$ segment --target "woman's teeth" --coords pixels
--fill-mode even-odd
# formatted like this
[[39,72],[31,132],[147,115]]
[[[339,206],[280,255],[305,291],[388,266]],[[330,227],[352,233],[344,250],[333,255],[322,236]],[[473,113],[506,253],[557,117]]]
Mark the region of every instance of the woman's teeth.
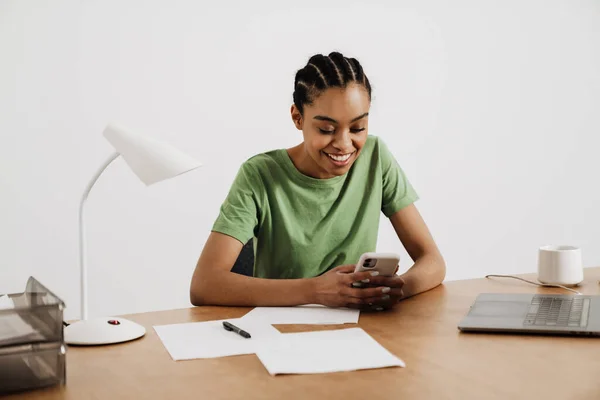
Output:
[[352,153],[347,154],[343,155],[335,155],[326,153],[329,157],[336,161],[342,162],[348,160],[352,154]]

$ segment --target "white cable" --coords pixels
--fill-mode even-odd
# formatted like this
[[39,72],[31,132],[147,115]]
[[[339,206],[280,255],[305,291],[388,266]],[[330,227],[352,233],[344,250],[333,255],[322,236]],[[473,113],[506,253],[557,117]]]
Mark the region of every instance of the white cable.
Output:
[[564,289],[575,293],[579,295],[583,294],[573,289],[566,287],[562,285],[554,284],[544,284],[524,279],[516,276],[508,275],[502,275],[490,274],[492,275],[488,275],[484,276],[487,278],[494,277],[500,277],[517,279],[522,281],[540,286],[545,287],[556,287]]

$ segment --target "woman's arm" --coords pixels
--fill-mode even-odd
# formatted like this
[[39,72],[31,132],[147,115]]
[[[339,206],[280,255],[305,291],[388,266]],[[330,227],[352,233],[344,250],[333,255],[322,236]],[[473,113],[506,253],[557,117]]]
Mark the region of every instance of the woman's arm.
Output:
[[406,298],[433,288],[439,285],[445,279],[446,268],[444,260],[426,224],[422,218],[416,207],[412,204],[400,210],[391,216],[390,220],[400,240],[415,264],[406,272],[399,277],[404,281],[402,298]]
[[354,266],[340,266],[318,277],[303,279],[264,279],[245,276],[230,272],[243,246],[241,242],[227,235],[215,232],[211,232],[202,252],[193,275],[190,288],[190,300],[193,305],[258,306],[290,306],[316,303],[331,306],[343,306],[373,301],[373,298],[384,296],[383,287],[364,289],[352,288],[351,284],[371,277],[369,272],[352,273]]
[[287,306],[311,303],[311,282],[307,279],[271,280],[254,278],[234,273],[231,270],[243,246],[241,242],[227,235],[215,232],[211,232],[202,252],[193,275],[190,290],[190,299],[193,305],[205,305],[209,304],[247,306],[259,304],[265,306]]

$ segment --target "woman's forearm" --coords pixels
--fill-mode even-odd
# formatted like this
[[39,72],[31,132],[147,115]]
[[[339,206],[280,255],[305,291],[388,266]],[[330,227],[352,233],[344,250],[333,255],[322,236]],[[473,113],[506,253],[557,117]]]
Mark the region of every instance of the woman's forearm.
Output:
[[312,279],[264,279],[245,276],[227,271],[222,272],[214,273],[210,277],[201,275],[192,280],[190,291],[190,299],[193,305],[254,306],[291,306],[314,303],[314,284]]
[[445,277],[446,268],[445,263],[441,255],[433,253],[426,254],[416,260],[415,264],[406,272],[399,276],[404,280],[403,293],[402,298],[406,298],[431,289],[441,284]]

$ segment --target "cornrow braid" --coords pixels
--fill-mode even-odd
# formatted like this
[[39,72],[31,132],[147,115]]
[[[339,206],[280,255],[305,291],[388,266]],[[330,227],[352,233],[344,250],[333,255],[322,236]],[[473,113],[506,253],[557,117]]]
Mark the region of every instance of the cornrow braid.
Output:
[[300,113],[304,115],[304,109],[305,105],[309,105],[325,90],[332,87],[336,87],[345,88],[351,83],[363,85],[371,100],[371,88],[370,83],[359,62],[354,58],[347,58],[338,52],[332,52],[327,56],[320,54],[313,55],[309,60],[305,67],[297,71],[295,78],[293,100]]

